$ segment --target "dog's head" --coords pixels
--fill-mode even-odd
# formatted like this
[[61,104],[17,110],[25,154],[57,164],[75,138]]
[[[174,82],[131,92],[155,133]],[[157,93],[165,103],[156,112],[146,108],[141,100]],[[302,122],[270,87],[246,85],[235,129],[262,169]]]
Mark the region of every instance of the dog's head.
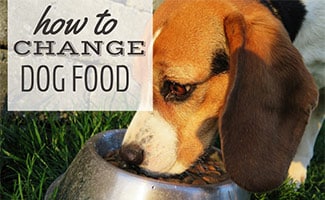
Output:
[[154,112],[137,112],[124,138],[121,154],[127,160],[154,174],[178,174],[188,169],[211,144],[218,128],[220,133],[222,151],[226,169],[236,183],[250,191],[263,191],[276,187],[286,178],[287,170],[299,143],[310,114],[317,101],[317,91],[312,79],[305,67],[300,55],[292,45],[287,33],[279,20],[265,7],[254,1],[236,1],[236,4],[228,0],[212,1],[167,1],[155,12],[154,19],[153,93]]

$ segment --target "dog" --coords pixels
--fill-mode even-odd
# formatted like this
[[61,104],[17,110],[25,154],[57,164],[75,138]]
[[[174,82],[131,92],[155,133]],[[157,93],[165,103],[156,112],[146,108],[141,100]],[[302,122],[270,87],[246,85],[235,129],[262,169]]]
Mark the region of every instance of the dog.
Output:
[[[306,0],[302,1],[244,0],[165,0],[154,13],[153,26],[153,111],[136,113],[125,135],[120,152],[123,159],[132,164],[137,165],[148,173],[154,176],[180,174],[196,162],[213,143],[218,131],[220,138],[222,154],[226,169],[232,180],[246,190],[256,192],[268,191],[277,187],[289,176],[299,184],[305,180],[307,167],[313,154],[313,146],[324,117],[324,108],[322,103],[324,95],[324,65],[325,61],[324,48],[324,16],[325,2]],[[318,88],[321,92],[320,103],[317,108],[319,94]]]

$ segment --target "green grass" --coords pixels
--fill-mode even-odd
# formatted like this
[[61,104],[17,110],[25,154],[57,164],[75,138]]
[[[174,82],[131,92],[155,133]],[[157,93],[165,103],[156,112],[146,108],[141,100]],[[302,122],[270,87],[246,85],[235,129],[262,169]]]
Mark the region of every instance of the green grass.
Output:
[[38,199],[43,199],[46,190],[53,180],[65,171],[69,164],[86,141],[89,138],[95,134],[105,130],[121,128],[125,128],[131,119],[133,114],[129,112],[76,112],[60,113],[56,112],[40,113],[7,113],[1,117],[0,136],[0,160],[1,177],[0,195],[0,199],[25,199],[29,200]]
[[[111,129],[126,128],[130,121],[134,113],[132,112],[26,112],[22,113],[8,112],[3,112],[0,119],[0,199],[24,199],[31,200],[44,198],[45,192],[54,179],[64,172],[79,150],[90,137],[99,132]],[[323,130],[317,141],[316,150],[316,154],[308,171],[308,178],[306,182],[300,189],[296,190],[291,184],[287,183],[271,193],[253,194],[252,199],[313,199],[325,199],[325,161],[324,132]]]

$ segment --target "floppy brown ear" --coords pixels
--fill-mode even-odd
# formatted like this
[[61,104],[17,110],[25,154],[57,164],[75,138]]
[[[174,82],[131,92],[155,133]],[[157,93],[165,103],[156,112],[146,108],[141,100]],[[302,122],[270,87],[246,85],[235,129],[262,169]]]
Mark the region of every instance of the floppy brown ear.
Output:
[[318,93],[312,78],[304,66],[301,56],[291,43],[288,36],[280,22],[256,22],[246,21],[240,13],[233,13],[224,19],[224,28],[230,55],[230,82],[226,102],[222,111],[219,127],[221,139],[221,146],[227,171],[236,183],[247,190],[257,192],[269,190],[278,187],[286,178],[289,165],[295,154],[311,112],[317,103]]

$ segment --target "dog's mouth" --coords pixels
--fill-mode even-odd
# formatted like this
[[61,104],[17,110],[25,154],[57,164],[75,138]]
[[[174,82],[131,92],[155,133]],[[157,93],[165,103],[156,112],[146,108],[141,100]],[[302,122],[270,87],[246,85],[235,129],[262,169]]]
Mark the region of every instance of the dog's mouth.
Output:
[[163,148],[163,144],[160,143],[155,145],[149,144],[145,145],[144,143],[142,146],[134,143],[129,143],[131,144],[123,145],[119,151],[119,155],[124,162],[131,167],[144,174],[151,177],[167,177],[175,174],[179,174],[186,170],[186,168],[178,162],[174,152],[172,148]]
[[225,170],[220,151],[215,147],[211,147],[206,150],[204,154],[198,158],[196,162],[192,165],[185,171],[179,174],[171,174],[165,173],[153,172],[133,163],[126,162],[122,157],[120,153],[121,149],[110,152],[104,157],[107,161],[116,166],[131,173],[147,177],[169,182],[185,184],[203,185],[206,184],[214,184],[225,180],[229,178]]
[[207,149],[211,146],[211,142],[214,141],[216,126],[216,118],[209,118],[198,124],[200,124],[199,128],[193,129],[197,131],[191,131],[193,128],[188,127],[181,130],[176,129],[172,124],[167,122],[158,112],[137,112],[130,125],[123,140],[122,146],[120,150],[121,157],[130,165],[137,166],[144,171],[149,176],[168,176],[177,174],[181,174],[192,166],[197,160],[202,158],[206,155]]

